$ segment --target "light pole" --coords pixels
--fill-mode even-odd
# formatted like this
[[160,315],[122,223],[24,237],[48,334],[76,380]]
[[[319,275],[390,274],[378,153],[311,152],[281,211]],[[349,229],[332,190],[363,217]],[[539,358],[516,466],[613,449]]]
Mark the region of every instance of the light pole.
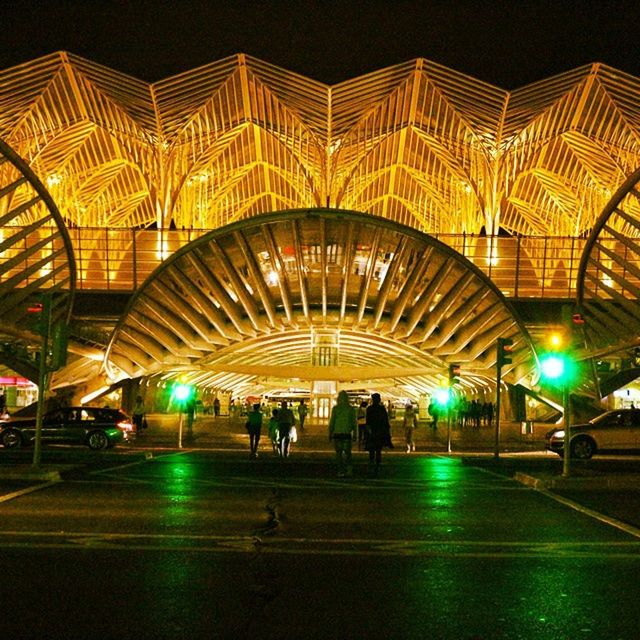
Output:
[[494,458],[499,459],[500,439],[500,425],[501,403],[501,387],[502,369],[503,365],[512,363],[513,340],[509,338],[498,338],[497,343],[496,378],[496,412],[495,431]]
[[570,477],[571,442],[570,432],[571,426],[570,388],[566,381],[563,385],[563,404],[565,432],[564,445],[563,468],[562,477]]
[[570,399],[571,389],[571,383],[575,375],[576,365],[573,359],[565,353],[557,350],[556,352],[548,353],[543,356],[540,361],[540,372],[542,377],[547,380],[560,386],[562,394],[564,427],[563,464],[563,471],[562,475],[565,477],[570,477],[571,437],[571,403]]

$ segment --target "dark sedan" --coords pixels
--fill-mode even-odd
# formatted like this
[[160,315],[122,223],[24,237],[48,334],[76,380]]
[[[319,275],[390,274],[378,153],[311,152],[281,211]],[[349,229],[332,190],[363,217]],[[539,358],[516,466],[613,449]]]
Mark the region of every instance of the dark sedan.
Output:
[[[43,418],[42,433],[42,441],[55,444],[83,444],[94,450],[106,449],[129,439],[133,433],[133,426],[131,421],[121,410],[98,407],[67,407],[46,412]],[[16,416],[0,424],[0,442],[6,448],[15,448],[31,445],[35,441],[36,421],[34,417],[20,417]]]

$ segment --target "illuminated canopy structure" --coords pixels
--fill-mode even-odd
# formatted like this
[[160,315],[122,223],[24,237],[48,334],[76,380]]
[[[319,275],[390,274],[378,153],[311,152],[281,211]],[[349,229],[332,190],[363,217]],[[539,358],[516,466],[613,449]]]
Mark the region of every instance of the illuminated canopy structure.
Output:
[[499,336],[513,337],[517,350],[511,369],[531,357],[527,335],[503,296],[482,273],[453,250],[424,234],[380,218],[334,210],[310,209],[256,217],[213,232],[192,243],[163,263],[139,290],[115,332],[108,359],[132,377],[167,372],[184,375],[181,379],[225,389],[255,389],[255,379],[333,380],[345,383],[385,385],[382,380],[391,378],[417,396],[436,388],[449,362],[461,363],[468,380],[477,379],[480,387],[489,383],[496,360],[496,341]]
[[151,85],[67,53],[58,53],[0,72],[0,137],[23,156],[46,184],[68,223],[75,226],[142,227],[150,225],[211,229],[261,213],[296,208],[327,206],[370,213],[430,232],[497,232],[499,227],[511,233],[576,236],[589,231],[614,191],[640,164],[640,80],[597,63],[509,92],[422,59],[394,66],[331,87],[241,54]]
[[[237,258],[217,243],[246,233],[233,225],[219,236],[206,232],[277,211],[320,209],[326,234],[336,232],[327,215],[327,209],[363,212],[423,233],[506,234],[519,236],[534,269],[542,262],[561,265],[563,259],[552,250],[540,255],[526,240],[538,236],[586,238],[619,186],[640,166],[640,79],[601,64],[593,64],[509,92],[421,58],[330,86],[240,54],[153,84],[149,84],[62,51],[0,72],[0,138],[13,148],[45,184],[69,228],[198,230],[204,238],[157,272],[158,284],[147,283],[122,321],[110,349],[111,366],[133,374],[167,365],[167,354],[147,350],[138,333],[154,315],[144,298],[152,288],[164,286],[203,251],[223,267]],[[244,251],[246,274],[219,284],[236,307],[240,303],[246,317],[227,316],[228,331],[257,348],[276,349],[261,339],[264,321],[277,335],[290,337],[291,352],[322,330],[329,315],[332,327],[348,325],[352,336],[365,317],[382,327],[376,315],[394,299],[390,294],[379,304],[370,295],[372,280],[358,293],[341,281],[342,298],[332,308],[323,286],[331,288],[328,274],[317,279],[309,294],[287,307],[287,295],[263,278],[253,278],[261,269],[259,255]],[[214,370],[222,361],[202,354],[200,339],[211,340],[217,355],[231,337],[217,330],[178,350],[169,342],[175,365],[197,362]],[[415,347],[408,338],[397,354],[404,366],[430,367],[436,352]],[[633,244],[639,229],[616,214],[607,226]],[[345,268],[356,268],[357,239],[344,234],[337,243],[345,253]],[[361,342],[352,350],[340,331],[340,362],[348,363],[364,349]],[[190,323],[188,293],[182,293],[174,328]],[[98,250],[75,256],[81,273],[101,258]],[[640,218],[638,197],[625,201],[626,217]],[[299,245],[293,255],[298,272],[310,264]],[[288,222],[279,218],[266,232],[246,227],[263,239]],[[468,302],[464,294],[438,290],[441,296],[454,295],[459,310]],[[380,241],[391,231],[371,223]],[[364,258],[368,270],[377,260],[375,252]],[[266,293],[277,291],[279,302],[267,303]],[[17,216],[7,224],[24,225],[30,220]],[[276,260],[273,246],[265,246],[270,262]],[[136,349],[145,351],[154,362],[136,356]],[[287,331],[274,316],[283,311]],[[303,322],[292,309],[300,302]],[[258,322],[253,313],[266,313]]]
[[21,158],[0,140],[0,327],[17,333],[28,324],[28,309],[38,301],[37,295],[45,290],[53,297],[52,320],[67,321],[71,314],[75,284],[75,265],[71,243],[64,223],[60,214],[43,185]]

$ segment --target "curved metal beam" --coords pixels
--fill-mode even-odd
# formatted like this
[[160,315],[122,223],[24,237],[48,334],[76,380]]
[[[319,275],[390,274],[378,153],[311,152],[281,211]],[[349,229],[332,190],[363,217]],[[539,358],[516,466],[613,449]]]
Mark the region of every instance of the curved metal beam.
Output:
[[[327,209],[304,209],[262,215],[218,229],[187,244],[158,267],[135,294],[112,335],[106,358],[124,369],[131,376],[168,372],[210,371],[210,384],[231,373],[264,376],[271,366],[272,375],[306,376],[307,380],[323,379],[339,371],[341,379],[354,378],[414,377],[419,384],[434,387],[451,362],[463,363],[466,373],[487,376],[496,362],[496,337],[513,337],[517,351],[514,362],[533,358],[531,340],[515,311],[494,284],[468,260],[443,243],[410,227],[358,212]],[[217,311],[215,325],[202,300]],[[140,332],[144,326],[156,328],[145,340]]]

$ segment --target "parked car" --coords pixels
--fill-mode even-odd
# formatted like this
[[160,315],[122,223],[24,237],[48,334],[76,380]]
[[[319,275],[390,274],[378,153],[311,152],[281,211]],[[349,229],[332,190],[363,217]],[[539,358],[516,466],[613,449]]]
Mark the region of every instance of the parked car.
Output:
[[[42,441],[50,443],[83,444],[95,450],[104,449],[129,439],[135,431],[132,422],[121,410],[98,407],[67,407],[53,410],[45,413],[42,426]],[[6,448],[17,448],[31,445],[35,440],[36,419],[32,416],[18,416],[14,415],[8,421],[0,423],[0,442]]]
[[[572,458],[589,459],[596,453],[625,453],[635,451],[640,451],[640,409],[621,409],[603,413],[584,424],[572,425],[570,429],[571,434],[570,445]],[[546,448],[562,456],[564,455],[564,446],[566,434],[564,428],[559,428],[549,431],[546,435]]]
[[31,417],[35,418],[37,411],[37,402],[27,405],[15,410],[11,414],[7,409],[0,417],[0,423],[7,422],[15,417],[25,418],[23,417]]

